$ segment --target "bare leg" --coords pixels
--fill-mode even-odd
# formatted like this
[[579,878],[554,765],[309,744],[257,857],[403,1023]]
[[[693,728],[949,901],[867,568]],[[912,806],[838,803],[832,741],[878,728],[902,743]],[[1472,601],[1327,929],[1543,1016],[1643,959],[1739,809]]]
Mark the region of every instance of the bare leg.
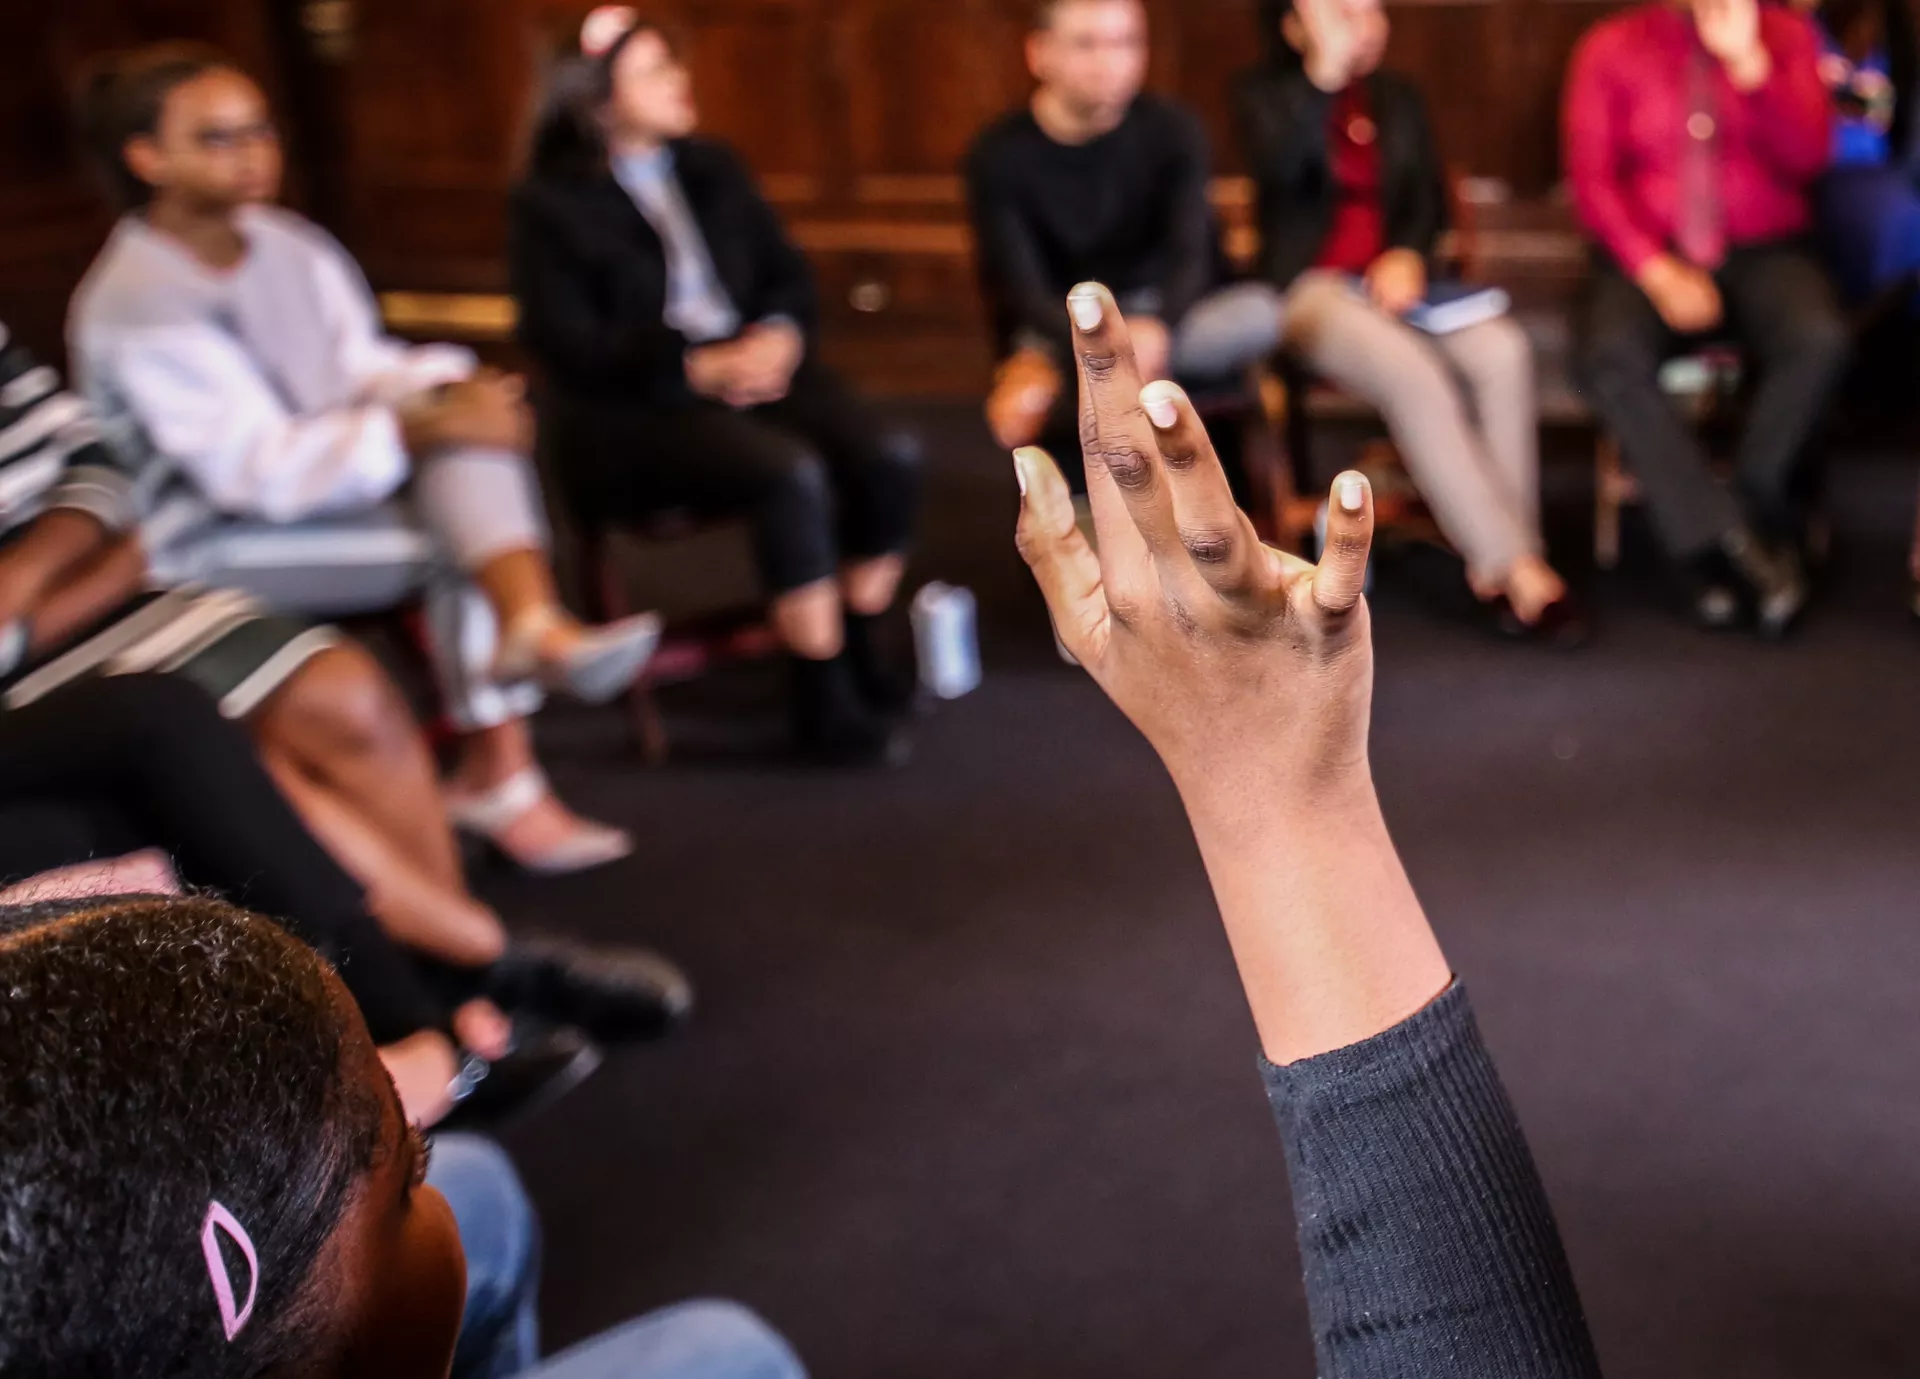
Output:
[[367,891],[368,906],[386,933],[400,944],[462,967],[482,966],[496,960],[506,951],[507,935],[497,915],[478,900],[425,874],[387,840],[383,833],[343,799],[309,777],[285,756],[263,750],[263,763],[311,832]]
[[435,763],[407,705],[375,660],[358,646],[339,646],[314,658],[255,714],[249,724],[261,749],[284,759],[290,767],[359,816],[419,873],[443,886],[463,890],[457,848],[440,795]]
[[855,614],[872,616],[885,612],[894,602],[905,572],[905,557],[898,555],[888,555],[851,564],[843,572],[841,584],[847,607]]
[[777,596],[771,604],[771,620],[776,634],[784,645],[796,655],[808,660],[827,660],[839,655],[844,645],[844,622],[840,588],[835,581],[827,578]]

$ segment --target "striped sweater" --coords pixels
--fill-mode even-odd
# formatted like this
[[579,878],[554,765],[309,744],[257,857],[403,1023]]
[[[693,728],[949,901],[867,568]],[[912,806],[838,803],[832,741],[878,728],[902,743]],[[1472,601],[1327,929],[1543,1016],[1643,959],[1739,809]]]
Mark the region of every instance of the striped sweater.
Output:
[[52,508],[72,508],[91,514],[112,533],[124,533],[134,527],[140,510],[140,489],[103,442],[99,427],[83,401],[65,389],[56,370],[41,364],[0,325],[0,543]]

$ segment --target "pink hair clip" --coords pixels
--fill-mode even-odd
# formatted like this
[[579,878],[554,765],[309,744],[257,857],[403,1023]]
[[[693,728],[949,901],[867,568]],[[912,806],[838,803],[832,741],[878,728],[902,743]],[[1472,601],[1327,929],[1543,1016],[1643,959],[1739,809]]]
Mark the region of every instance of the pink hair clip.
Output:
[[585,17],[580,32],[580,48],[584,55],[593,58],[602,57],[638,25],[639,15],[633,7],[622,5],[604,5],[593,10]]
[[[230,1211],[216,1201],[211,1200],[201,1233],[201,1245],[228,1342],[232,1342],[249,1321],[256,1301],[259,1278],[259,1263],[255,1248],[247,1232]],[[249,1268],[249,1281],[245,1303],[236,1309],[234,1288],[216,1233],[223,1232],[237,1245]]]

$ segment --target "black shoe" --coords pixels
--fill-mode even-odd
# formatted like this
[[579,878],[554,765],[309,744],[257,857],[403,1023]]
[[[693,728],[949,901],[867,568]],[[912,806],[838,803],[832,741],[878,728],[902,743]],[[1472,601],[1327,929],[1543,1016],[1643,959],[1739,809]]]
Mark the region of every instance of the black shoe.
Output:
[[603,1062],[600,1049],[577,1030],[562,1028],[531,1035],[520,1032],[508,1054],[492,1062],[468,1052],[452,1084],[453,1108],[435,1130],[497,1129],[549,1107],[588,1078]]
[[668,959],[639,947],[591,945],[558,938],[543,937],[512,942],[505,955],[488,969],[482,993],[511,1014],[531,1014],[556,1024],[575,1026],[595,1038],[609,1042],[660,1038],[686,1022],[694,1006],[694,988],[685,973]]
[[792,703],[794,743],[802,759],[828,766],[875,766],[903,764],[911,749],[906,735],[869,707],[859,690],[847,656],[822,661],[790,657],[793,680]]
[[1721,538],[1721,551],[1748,591],[1761,636],[1775,641],[1785,637],[1804,611],[1810,598],[1810,589],[1799,555],[1790,548],[1771,548],[1748,529],[1738,529]]
[[1719,551],[1712,551],[1683,562],[1680,574],[1690,617],[1697,626],[1708,631],[1728,631],[1740,627],[1747,612],[1742,596],[1742,582]]
[[885,716],[899,717],[911,714],[920,703],[918,679],[911,667],[896,664],[886,656],[882,643],[881,628],[886,616],[849,613],[845,616],[846,656],[858,691],[868,707]]
[[1544,608],[1533,623],[1520,620],[1505,595],[1495,601],[1500,631],[1507,637],[1564,650],[1579,649],[1590,640],[1592,633],[1591,621],[1584,608],[1572,593],[1568,592]]

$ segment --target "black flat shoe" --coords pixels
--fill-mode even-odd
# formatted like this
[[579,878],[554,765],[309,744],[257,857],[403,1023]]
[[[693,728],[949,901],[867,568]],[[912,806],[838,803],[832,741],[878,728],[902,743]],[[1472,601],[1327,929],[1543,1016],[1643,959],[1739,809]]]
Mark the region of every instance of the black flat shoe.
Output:
[[793,740],[797,754],[806,763],[830,767],[854,768],[904,765],[911,753],[911,743],[904,731],[870,706],[861,693],[849,656],[843,655],[828,661],[813,661],[791,656]]
[[1734,572],[1745,586],[1760,634],[1768,640],[1782,640],[1791,631],[1810,601],[1811,591],[1800,556],[1792,549],[1770,547],[1750,531],[1740,530],[1726,534],[1720,546]]
[[611,1042],[655,1039],[665,1036],[689,1020],[695,1001],[693,985],[681,969],[665,957],[644,948],[613,945],[592,945],[560,938],[542,937],[512,942],[505,955],[486,971],[482,993],[511,1014],[531,1014],[556,1024],[576,1026],[594,1038]]
[[451,1085],[453,1108],[434,1130],[497,1130],[545,1110],[586,1080],[602,1064],[601,1050],[576,1029],[558,1029],[532,1034],[520,1034],[506,1056],[492,1061],[464,1052],[460,1068]]
[[1570,592],[1545,607],[1533,623],[1520,620],[1505,595],[1494,601],[1499,629],[1503,635],[1512,639],[1568,650],[1579,649],[1592,638],[1591,620],[1577,598]]

